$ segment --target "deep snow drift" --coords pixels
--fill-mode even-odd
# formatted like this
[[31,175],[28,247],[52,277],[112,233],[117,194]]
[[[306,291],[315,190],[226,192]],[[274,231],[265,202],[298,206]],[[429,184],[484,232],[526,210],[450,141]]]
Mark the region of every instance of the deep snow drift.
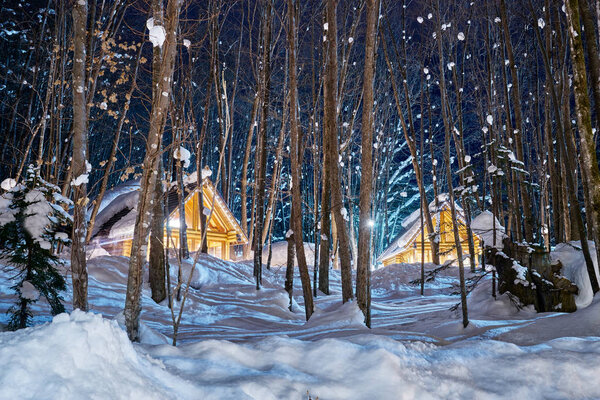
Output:
[[[0,399],[29,398],[60,398],[135,399],[139,398],[216,399],[297,399],[310,397],[324,399],[476,398],[600,398],[600,386],[594,383],[600,371],[598,360],[600,353],[600,302],[596,298],[588,307],[573,314],[550,313],[538,314],[530,309],[518,310],[506,296],[491,297],[491,277],[485,276],[469,296],[470,325],[463,330],[458,312],[449,309],[457,303],[457,270],[451,267],[426,284],[425,296],[419,296],[419,286],[409,283],[420,275],[417,265],[394,265],[373,272],[373,330],[362,325],[362,315],[354,303],[341,304],[339,273],[331,270],[332,295],[318,294],[315,315],[305,323],[299,278],[296,272],[293,312],[288,309],[288,295],[282,288],[286,267],[264,271],[262,291],[255,291],[250,263],[229,263],[203,254],[194,269],[189,260],[182,265],[184,278],[193,271],[192,283],[185,309],[177,347],[169,345],[172,333],[170,312],[166,305],[152,303],[147,286],[143,289],[142,344],[131,344],[116,320],[123,309],[128,258],[100,256],[89,260],[91,309],[102,316],[78,312],[54,317],[36,317],[35,322],[44,324],[21,331],[0,333],[0,361],[5,368],[0,369]],[[0,311],[6,311],[13,300],[4,272],[0,281]],[[171,279],[177,279],[177,263],[171,262]],[[45,312],[43,301],[34,312]]]

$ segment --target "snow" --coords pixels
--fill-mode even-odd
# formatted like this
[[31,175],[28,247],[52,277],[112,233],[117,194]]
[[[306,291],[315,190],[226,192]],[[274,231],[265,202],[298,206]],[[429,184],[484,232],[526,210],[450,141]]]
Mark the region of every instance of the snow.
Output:
[[343,218],[347,221],[349,220],[348,210],[344,207],[342,207],[340,211]]
[[212,170],[207,166],[205,166],[202,170],[202,171],[201,175],[202,179],[206,179],[212,176]]
[[103,208],[97,215],[92,234],[93,237],[105,223],[116,214],[127,208],[131,211],[114,224],[109,234],[109,238],[117,238],[129,235],[133,232],[135,221],[137,205],[139,197],[139,181],[135,189],[129,184],[126,190],[118,191],[108,197],[112,199],[109,203],[107,199],[103,200]]
[[12,203],[13,195],[10,191],[1,195],[0,196],[0,227],[9,223],[13,222],[15,220],[15,216],[19,210],[10,207]]
[[37,189],[33,189],[25,195],[25,201],[29,203],[25,211],[24,227],[30,234],[35,241],[39,243],[40,247],[44,249],[51,249],[51,244],[47,238],[47,228],[51,223],[49,218],[53,211],[53,207],[46,201],[44,193]]
[[[128,193],[132,191],[138,191],[140,186],[139,180],[135,180],[122,183],[106,191],[101,202],[96,220],[96,226],[103,224],[98,224],[98,219],[100,214],[104,209],[108,205],[112,203],[116,198],[123,194]],[[86,217],[89,218],[90,217],[93,206],[90,206],[87,211]]]
[[[561,274],[572,282],[576,284],[579,290],[578,294],[575,298],[576,306],[579,309],[589,306],[593,300],[593,293],[581,246],[581,241],[573,241],[571,242],[558,244],[552,252],[551,255],[553,261],[560,261],[564,267],[561,270]],[[588,241],[592,260],[594,265],[596,276],[600,276],[598,271],[597,258],[595,255],[595,247],[593,241]]]
[[19,289],[21,293],[21,297],[28,300],[35,301],[39,299],[40,295],[39,291],[38,291],[30,281],[25,280]]
[[183,168],[188,168],[190,164],[190,160],[191,154],[188,150],[181,146],[179,148],[174,151],[173,158],[179,160],[183,163]]
[[[542,346],[525,347],[491,340],[461,343],[442,347],[418,341],[401,342],[391,338],[362,334],[345,340],[326,338],[311,342],[283,337],[273,337],[242,344],[219,340],[207,340],[178,347],[164,345],[148,346],[132,345],[117,323],[93,314],[77,311],[55,317],[52,323],[17,333],[0,334],[0,354],[10,368],[3,368],[0,377],[3,389],[2,398],[40,398],[52,393],[54,398],[166,399],[170,398],[251,399],[302,399],[309,395],[325,399],[471,398],[554,398],[597,397],[600,392],[598,385],[590,384],[600,371],[597,361],[600,350],[599,338],[584,338],[575,340],[555,339]],[[356,315],[356,305],[349,303],[341,308],[344,315]]]
[[1,188],[6,191],[9,191],[17,185],[15,184],[17,184],[15,180],[11,178],[6,178],[8,179],[3,180],[1,184],[0,185]]
[[105,249],[100,246],[96,244],[92,244],[86,248],[86,254],[88,259],[105,256],[109,256],[110,255]]
[[149,31],[149,39],[152,43],[154,47],[162,47],[166,37],[166,33],[165,28],[161,25],[154,25],[154,18],[150,18],[146,21],[146,25]]
[[[593,383],[600,372],[600,336],[600,298],[575,313],[535,313],[531,307],[519,310],[506,295],[491,296],[491,275],[486,275],[468,297],[470,324],[464,329],[460,323],[460,311],[448,310],[461,299],[452,293],[458,285],[458,269],[450,267],[425,284],[425,296],[419,296],[419,286],[408,283],[420,275],[420,265],[396,264],[372,272],[373,329],[365,328],[362,315],[355,302],[341,303],[340,271],[330,270],[331,296],[318,294],[314,316],[305,323],[299,275],[295,269],[293,311],[288,310],[288,295],[283,289],[286,268],[263,270],[263,288],[256,292],[251,262],[231,263],[202,254],[193,269],[191,258],[182,262],[184,280],[193,271],[192,285],[183,315],[177,347],[170,346],[171,316],[167,305],[152,302],[147,284],[143,284],[141,343],[130,344],[122,326],[122,311],[127,283],[128,258],[99,256],[88,261],[90,313],[75,311],[52,318],[35,316],[37,326],[15,332],[0,332],[0,359],[5,367],[0,370],[0,399],[76,398],[145,399],[299,399],[303,398],[344,399],[426,399],[477,398],[485,399],[600,398],[600,386]],[[0,279],[0,325],[7,320],[5,312],[14,298],[5,279]],[[177,280],[177,259],[171,259],[171,280]],[[274,254],[284,253],[283,242],[274,244]],[[33,310],[37,313],[45,306],[42,298]],[[65,295],[67,308],[71,299],[70,291]],[[427,273],[436,266],[425,264]]]
[[505,228],[500,224],[499,220],[495,217],[495,226],[496,240],[494,244],[494,217],[492,213],[486,210],[481,213],[471,221],[471,228],[474,234],[478,236],[484,243],[484,245],[498,248],[499,250],[503,249],[503,239],[507,237],[505,233]]
[[528,272],[527,268],[521,265],[517,262],[513,261],[512,269],[516,271],[517,273],[517,278],[516,278],[514,283],[517,284],[521,284],[525,286],[529,286],[529,282],[527,280],[527,272]]
[[71,181],[72,186],[79,186],[85,183],[89,183],[89,175],[92,169],[92,165],[87,161],[89,160],[85,160],[85,162],[86,172],[78,176],[74,179]]
[[79,186],[85,183],[89,183],[89,174],[82,174],[77,177],[71,182],[72,186]]
[[171,384],[187,386],[186,383],[168,374],[158,361],[145,357],[143,353],[137,351],[115,321],[111,321],[90,313],[84,313],[77,310],[70,315],[62,314],[55,316],[52,323],[14,333],[0,333],[0,357],[5,365],[12,365],[0,371],[0,384],[2,388],[1,399],[70,398],[120,399],[131,398],[158,399],[171,398],[168,389]]
[[[271,244],[272,249],[271,262],[271,267],[285,267],[287,264],[287,243],[286,239],[281,241],[276,241]],[[314,252],[315,252],[313,243],[304,242],[304,247],[306,260],[308,265],[311,266],[314,264]],[[264,245],[262,254],[263,256],[263,263],[266,264],[268,257],[268,246]],[[297,266],[297,260],[298,259],[294,258],[294,266]],[[290,235],[294,232],[288,231]]]
[[463,41],[465,40],[465,36],[463,32],[459,32],[457,36],[458,40]]
[[538,21],[538,25],[540,29],[544,29],[545,26],[545,22],[543,18],[539,18]]

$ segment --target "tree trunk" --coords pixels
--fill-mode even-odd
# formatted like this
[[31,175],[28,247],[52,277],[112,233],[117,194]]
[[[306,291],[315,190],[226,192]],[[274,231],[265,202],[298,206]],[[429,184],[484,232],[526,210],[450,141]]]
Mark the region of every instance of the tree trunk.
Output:
[[186,260],[189,256],[189,252],[187,234],[187,226],[185,216],[185,190],[183,178],[183,162],[177,159],[175,168],[177,177],[178,199],[179,223],[179,257]]
[[[520,96],[520,88],[516,65],[515,64],[507,17],[505,0],[500,0],[500,11],[505,41],[505,45],[511,73],[513,105],[515,121],[515,130],[513,131],[515,140],[516,154],[517,159],[524,162],[522,137],[523,133],[523,121]],[[524,225],[524,232],[525,240],[531,243],[533,240],[533,220],[531,204],[529,193],[524,184],[522,175],[519,172],[516,179],[520,192],[523,209]],[[510,118],[510,114],[506,117]]]
[[258,105],[258,96],[255,96],[252,109],[249,130],[247,135],[242,168],[242,174],[240,187],[241,205],[241,228],[248,237],[249,241],[248,245],[244,246],[243,257],[244,259],[248,259],[252,241],[251,233],[248,227],[247,199],[248,185],[248,172],[249,160],[252,146],[252,140],[256,123],[256,117]]
[[297,7],[292,0],[287,0],[288,12],[288,34],[289,72],[290,91],[289,96],[290,129],[291,141],[290,151],[291,155],[291,167],[292,183],[291,187],[292,195],[292,203],[295,211],[292,215],[292,220],[293,236],[296,248],[296,253],[302,286],[304,299],[306,320],[308,321],[314,311],[313,297],[303,241],[302,226],[301,172],[301,150],[302,148],[298,123],[297,74],[296,58],[297,28]]
[[[590,197],[592,205],[593,218],[595,222],[593,229],[597,232],[600,225],[600,172],[597,159],[595,142],[591,124],[591,116],[590,103],[588,95],[587,78],[584,53],[581,35],[581,29],[579,19],[579,13],[578,0],[565,0],[569,35],[569,41],[571,49],[571,58],[573,65],[573,77],[574,85],[573,89],[575,100],[577,121],[581,142],[580,162],[581,168],[585,170],[591,192]],[[599,288],[598,279],[593,268],[588,271],[594,293],[598,292]],[[596,251],[600,259],[600,243],[596,242]],[[584,235],[582,242],[586,239]]]
[[377,24],[379,13],[379,0],[367,0],[366,22],[365,55],[363,82],[363,97],[361,127],[361,145],[362,149],[359,203],[359,232],[357,266],[356,289],[357,304],[364,314],[366,326],[371,327],[369,293],[371,289],[368,280],[368,272],[371,266],[371,259],[370,246],[373,227],[372,213],[373,163],[372,155],[373,151],[374,99],[373,87],[375,71],[375,63],[377,28]]
[[85,84],[86,74],[85,68],[86,52],[85,44],[88,7],[87,0],[81,0],[74,3],[73,8],[73,21],[74,41],[73,68],[72,72],[73,80],[72,90],[73,94],[73,133],[72,176],[76,177],[72,180],[73,193],[73,218],[71,260],[73,291],[73,309],[79,308],[83,311],[88,311],[88,302],[87,298],[88,280],[85,244],[87,226],[85,216],[88,199],[87,194],[87,178],[89,174],[87,148],[87,141],[88,137],[87,128]]
[[165,199],[162,180],[164,179],[162,156],[159,154],[158,167],[158,173],[157,182],[155,186],[153,212],[150,237],[149,278],[152,299],[157,303],[159,303],[166,298],[166,289],[165,276],[166,278],[165,261],[164,234],[164,213]]
[[326,4],[328,28],[326,32],[327,48],[327,55],[326,76],[324,88],[324,119],[325,130],[324,134],[329,142],[328,146],[329,156],[326,158],[330,175],[331,196],[331,207],[337,229],[339,240],[339,250],[342,286],[342,298],[344,303],[353,298],[352,278],[350,246],[346,221],[342,212],[344,204],[343,200],[338,159],[339,155],[339,147],[337,123],[337,88],[338,84],[337,57],[337,24],[336,17],[337,0],[328,0]]
[[161,59],[158,86],[153,93],[152,107],[149,124],[149,130],[146,148],[146,154],[143,165],[143,171],[140,184],[140,191],[129,266],[129,271],[124,314],[126,328],[130,340],[139,341],[139,320],[141,309],[142,271],[142,266],[146,256],[148,237],[148,230],[153,212],[152,203],[157,178],[158,158],[160,154],[160,145],[167,113],[169,109],[171,90],[176,51],[176,33],[178,27],[180,4],[179,0],[169,0],[167,7],[166,39],[163,45],[163,53]]
[[329,286],[330,251],[332,238],[331,225],[331,189],[329,181],[329,173],[327,159],[329,151],[328,146],[329,141],[323,134],[323,150],[321,203],[321,216],[320,220],[321,230],[319,256],[319,290],[325,294],[330,295]]
[[270,59],[271,49],[272,0],[264,0],[264,13],[263,50],[261,68],[261,102],[261,116],[258,140],[256,182],[256,215],[254,227],[254,275],[256,279],[256,287],[258,291],[262,282],[262,248],[263,244],[261,235],[263,230],[265,210],[264,204],[265,196],[265,182],[267,153],[266,140],[267,142],[268,121],[270,94],[270,79],[271,63]]
[[[287,256],[286,273],[286,277],[284,286],[285,290],[288,294],[289,298],[289,307],[290,311],[293,311],[293,290],[294,270],[295,250],[295,246],[294,242],[293,233],[286,237],[287,245]],[[291,219],[293,219],[294,207],[292,203],[291,210]]]
[[444,71],[444,60],[442,42],[441,18],[439,0],[437,1],[437,43],[439,60],[440,74],[441,111],[444,124],[445,136],[445,151],[444,155],[446,167],[446,174],[450,204],[454,237],[459,267],[459,274],[462,310],[462,321],[464,328],[469,324],[467,308],[466,290],[465,283],[463,258],[461,242],[455,207],[452,171],[450,160],[450,144],[451,128],[448,115],[448,104]]
[[[580,0],[579,6],[581,13],[581,18],[584,28],[583,30],[585,42],[585,49],[588,57],[590,78],[594,102],[594,107],[596,123],[596,128],[600,127],[600,61],[597,41],[596,40],[595,29],[593,16],[589,7],[588,0]],[[600,4],[600,2],[596,0],[596,4]]]

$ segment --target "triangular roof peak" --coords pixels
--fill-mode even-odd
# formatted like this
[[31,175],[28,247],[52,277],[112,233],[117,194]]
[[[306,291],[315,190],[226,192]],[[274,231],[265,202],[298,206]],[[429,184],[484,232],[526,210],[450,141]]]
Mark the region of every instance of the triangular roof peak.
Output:
[[[421,211],[419,207],[401,222],[403,228],[399,235],[392,240],[389,245],[377,259],[378,262],[397,254],[407,249],[414,240],[416,236],[420,233],[420,221]],[[429,203],[428,208],[432,218],[438,221],[440,220],[440,214],[445,211],[450,212],[451,206],[449,193],[443,193]],[[456,201],[454,202],[459,223],[465,224],[463,210]]]
[[[115,236],[122,237],[132,235],[139,193],[139,181],[133,181],[125,183],[127,190],[113,197],[97,216],[93,237],[100,236]],[[213,214],[219,214],[228,231],[235,231],[241,238],[243,243],[249,240],[240,225],[212,182],[203,171],[203,194],[206,207],[210,211],[214,207]],[[192,199],[192,195],[198,193],[198,187],[196,183],[196,174],[195,172],[184,179],[184,204]],[[167,192],[167,210],[170,217],[178,211],[179,197],[176,185],[172,185]]]

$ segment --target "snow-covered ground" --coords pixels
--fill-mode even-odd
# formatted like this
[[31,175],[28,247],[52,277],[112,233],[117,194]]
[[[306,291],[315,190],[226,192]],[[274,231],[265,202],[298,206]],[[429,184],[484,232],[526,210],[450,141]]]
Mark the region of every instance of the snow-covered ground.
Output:
[[[539,314],[530,309],[518,310],[506,296],[491,297],[491,280],[486,276],[469,296],[470,325],[463,330],[458,311],[449,310],[458,302],[456,268],[447,269],[425,287],[425,296],[419,296],[419,286],[408,283],[419,276],[419,266],[395,265],[373,272],[373,330],[362,325],[362,315],[354,303],[341,304],[339,272],[331,271],[332,295],[318,294],[315,313],[308,323],[304,321],[300,283],[296,272],[294,312],[289,311],[287,293],[282,289],[286,268],[275,262],[271,271],[264,271],[262,291],[255,291],[250,263],[228,263],[203,254],[194,272],[176,348],[169,344],[172,333],[171,313],[165,304],[157,305],[150,299],[148,287],[144,289],[142,344],[131,344],[119,323],[127,280],[127,258],[102,256],[89,260],[89,293],[91,312],[35,317],[36,326],[22,331],[0,333],[0,399],[30,398],[161,399],[315,399],[508,398],[600,398],[600,385],[595,383],[600,371],[600,302],[597,296],[590,305],[572,314],[551,313]],[[7,323],[6,311],[13,300],[5,271],[0,277],[0,323]],[[184,276],[190,271],[191,263],[183,264]],[[176,279],[176,263],[172,263],[172,279]],[[47,311],[41,303],[34,311]],[[72,294],[65,293],[67,305]]]

